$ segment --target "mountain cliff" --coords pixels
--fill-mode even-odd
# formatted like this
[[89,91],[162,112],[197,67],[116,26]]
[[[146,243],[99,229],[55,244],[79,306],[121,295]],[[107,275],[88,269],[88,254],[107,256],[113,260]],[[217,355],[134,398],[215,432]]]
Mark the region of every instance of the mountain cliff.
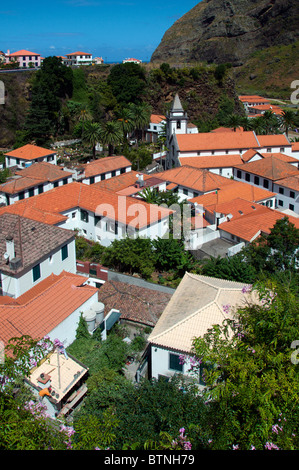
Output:
[[293,44],[299,37],[299,0],[203,0],[178,20],[174,24],[164,35],[160,44],[151,57],[151,62],[165,62],[172,63],[205,61],[209,63],[230,63],[235,66],[243,65],[250,56],[257,51],[274,46]]

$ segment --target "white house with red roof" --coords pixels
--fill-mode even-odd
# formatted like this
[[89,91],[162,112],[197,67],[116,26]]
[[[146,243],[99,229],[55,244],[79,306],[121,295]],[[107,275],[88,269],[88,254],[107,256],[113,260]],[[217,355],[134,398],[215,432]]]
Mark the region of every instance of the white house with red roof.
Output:
[[18,62],[20,68],[39,67],[40,67],[41,63],[41,58],[40,54],[26,50],[21,50],[11,53],[8,49],[6,56],[6,63],[14,62]]
[[93,60],[92,58],[92,54],[85,52],[80,51],[76,51],[65,55],[67,59],[66,61],[66,65],[73,66],[87,65],[91,65]]
[[6,168],[15,167],[21,169],[29,166],[34,163],[41,162],[47,162],[56,165],[57,163],[57,155],[55,151],[48,149],[35,145],[30,144],[26,144],[5,154],[5,160]]

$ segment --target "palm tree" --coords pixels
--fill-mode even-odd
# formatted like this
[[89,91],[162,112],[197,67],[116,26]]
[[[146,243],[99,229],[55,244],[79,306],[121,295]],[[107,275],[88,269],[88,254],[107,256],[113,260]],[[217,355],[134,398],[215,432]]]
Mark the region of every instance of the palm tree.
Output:
[[264,129],[266,134],[274,134],[278,132],[279,122],[277,116],[270,110],[266,110],[268,111],[265,111],[261,118],[264,123]]
[[144,103],[137,105],[132,103],[129,105],[129,109],[131,110],[133,122],[134,122],[134,126],[137,136],[137,145],[138,143],[138,139],[141,131],[141,139],[143,136],[143,130],[149,125],[150,121],[151,114],[151,110],[150,106],[146,103]]
[[123,138],[123,131],[121,123],[118,121],[107,121],[102,125],[101,136],[102,143],[108,145],[108,153],[110,157],[112,155],[114,151],[114,147],[122,142]]
[[117,120],[120,122],[122,128],[123,134],[123,139],[124,145],[128,144],[128,137],[129,133],[133,131],[134,127],[134,123],[133,119],[134,117],[132,112],[130,108],[126,107],[123,107],[118,110],[115,112]]
[[298,121],[298,119],[296,115],[293,111],[289,110],[285,110],[287,111],[283,111],[282,115],[280,116],[280,120],[282,125],[284,128],[286,135],[287,137],[288,135],[289,129],[294,128],[296,125]]
[[102,129],[100,124],[96,122],[88,121],[86,121],[85,124],[83,132],[83,140],[92,146],[93,157],[95,160],[96,156],[95,149],[96,148],[96,144],[101,141],[102,133]]
[[228,116],[226,122],[226,127],[233,128],[234,132],[236,132],[236,130],[238,127],[239,129],[242,124],[242,117],[238,115],[234,114],[232,114]]

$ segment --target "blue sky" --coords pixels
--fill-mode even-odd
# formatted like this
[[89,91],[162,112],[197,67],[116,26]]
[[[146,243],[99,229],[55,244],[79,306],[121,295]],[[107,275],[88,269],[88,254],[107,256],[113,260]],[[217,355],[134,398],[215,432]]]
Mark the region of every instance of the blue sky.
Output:
[[113,0],[109,1],[91,0],[63,0],[41,1],[7,0],[0,3],[0,50],[6,52],[9,48],[11,52],[24,49],[39,53],[45,57],[52,55],[64,55],[78,50],[91,53],[93,57],[100,56],[107,62],[119,61],[128,57],[134,57],[145,61],[149,61],[153,52],[159,44],[165,32],[173,23],[196,5],[200,0],[151,0],[146,2],[134,0]]

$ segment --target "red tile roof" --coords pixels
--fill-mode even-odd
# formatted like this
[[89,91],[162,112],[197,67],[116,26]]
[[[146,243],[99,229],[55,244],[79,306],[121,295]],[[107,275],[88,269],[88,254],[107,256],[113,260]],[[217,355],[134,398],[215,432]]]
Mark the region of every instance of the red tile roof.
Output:
[[260,144],[260,147],[280,147],[291,146],[290,142],[284,134],[279,134],[277,135],[257,135],[257,138]]
[[57,166],[50,163],[44,162],[35,163],[29,167],[15,172],[18,177],[9,179],[4,183],[0,187],[0,191],[10,194],[15,194],[25,189],[36,186],[42,183],[59,181],[72,176],[72,173],[63,170],[63,168]]
[[192,189],[196,191],[202,192],[206,192],[214,190],[226,184],[231,184],[232,180],[215,174],[207,170],[198,169],[190,166],[185,165],[183,166],[161,172],[156,174],[157,177],[161,179],[170,183],[175,183],[184,187]]
[[86,178],[93,176],[99,175],[105,173],[116,170],[119,170],[123,168],[131,167],[132,163],[124,156],[114,156],[110,157],[104,157],[84,165],[85,175]]
[[233,155],[229,155],[223,154],[225,155],[213,155],[205,157],[197,156],[199,157],[189,157],[179,156],[179,160],[182,166],[186,165],[201,169],[220,168],[227,168],[235,166],[242,163],[242,158],[240,154]]
[[22,335],[28,335],[35,339],[40,339],[48,334],[77,309],[78,309],[88,300],[97,293],[97,288],[86,285],[83,285],[87,278],[77,275],[63,272],[58,276],[52,275],[48,278],[22,296],[17,299],[15,304],[0,305],[0,339],[6,344],[13,337],[18,337]]
[[259,143],[253,131],[245,131],[243,132],[224,132],[214,133],[210,132],[206,133],[190,134],[176,134],[179,150],[183,152],[202,150],[224,150],[247,149],[259,147]]
[[240,169],[247,172],[275,181],[275,180],[284,178],[288,176],[299,174],[299,170],[294,166],[272,155],[267,158],[265,158],[251,162],[240,165],[235,166],[235,168]]
[[263,103],[264,102],[268,102],[269,100],[265,98],[258,95],[240,95],[239,98],[240,101],[245,102],[259,102]]
[[[236,236],[248,242],[252,242],[259,234],[264,233],[269,234],[271,229],[275,225],[276,221],[285,217],[283,213],[269,208],[265,206],[260,206],[256,211],[239,218],[230,220],[219,225],[219,229]],[[290,222],[292,222],[299,230],[299,219],[294,217],[288,216]]]
[[51,150],[40,147],[35,145],[29,144],[28,144],[24,146],[5,154],[5,156],[18,158],[26,160],[32,160],[43,157],[51,155],[55,155],[56,151]]
[[10,54],[9,53],[9,57],[27,56],[40,56],[40,54],[33,52],[32,52],[25,50],[20,50]]
[[109,178],[94,184],[93,186],[96,187],[107,190],[110,190],[114,192],[118,192],[126,188],[135,184],[137,180],[138,176],[142,174],[144,181],[152,177],[149,175],[141,173],[143,172],[132,171],[127,172],[112,178]]
[[218,191],[213,191],[198,197],[191,199],[190,198],[190,202],[195,202],[203,206],[203,207],[214,206],[218,204],[223,203],[229,202],[233,200],[237,197],[253,202],[259,202],[275,196],[275,194],[265,189],[254,186],[244,182],[239,182],[234,180],[230,180],[232,184],[221,186]]
[[150,122],[154,124],[159,124],[163,121],[166,121],[166,117],[163,115],[152,114],[151,117]]
[[283,186],[292,190],[298,191],[299,193],[299,173],[298,175],[292,176],[287,177],[280,180],[277,180],[275,183],[279,185]]
[[[114,216],[116,221],[128,225],[136,222],[137,217],[139,222],[134,226],[139,229],[147,226],[169,216],[173,212],[168,209],[151,204],[138,200],[139,210],[139,215],[136,205],[137,203],[135,198],[120,196],[111,191],[101,189],[96,185],[87,185],[82,183],[74,182],[64,186],[58,187],[36,196],[19,201],[12,205],[0,208],[0,215],[4,213],[18,213],[23,214],[26,206],[27,206],[26,216],[34,218],[42,212],[61,218],[61,213],[71,209],[80,207],[97,215]],[[109,209],[110,214],[105,212],[104,208]],[[126,207],[126,212],[124,209],[124,204]]]
[[90,55],[91,57],[91,53],[88,53],[80,51],[78,51],[71,53],[67,54],[67,57],[71,56],[86,55]]

